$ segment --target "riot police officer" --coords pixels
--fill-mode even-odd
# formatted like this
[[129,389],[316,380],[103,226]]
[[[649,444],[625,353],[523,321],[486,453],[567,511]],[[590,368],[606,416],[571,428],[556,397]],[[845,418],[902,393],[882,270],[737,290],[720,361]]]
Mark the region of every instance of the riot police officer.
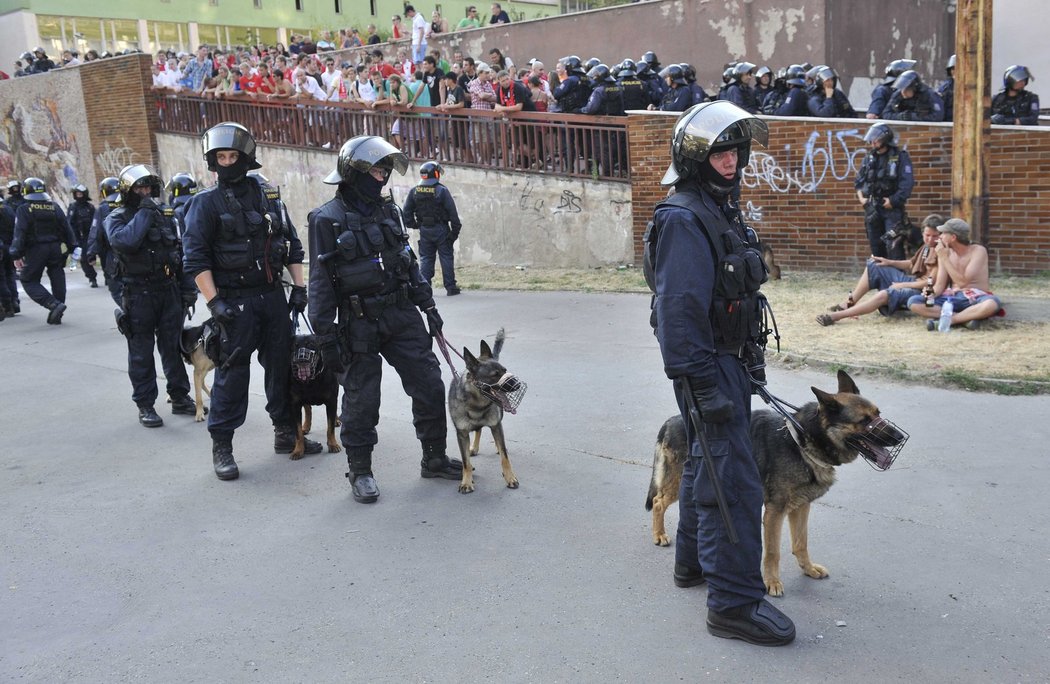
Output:
[[659,75],[663,80],[667,88],[664,92],[662,100],[658,109],[664,111],[683,112],[693,105],[693,92],[689,87],[682,68],[677,64],[671,64],[661,70]]
[[905,72],[912,69],[917,64],[917,60],[905,59],[897,59],[890,62],[885,68],[883,82],[872,91],[871,101],[865,117],[872,120],[880,118],[894,92],[894,84],[899,76]]
[[183,272],[181,245],[172,208],[160,204],[161,179],[151,167],[141,164],[125,166],[119,174],[121,205],[106,216],[104,229],[117,261],[117,272],[122,281],[122,305],[118,315],[118,328],[126,336],[128,345],[128,373],[133,389],[132,398],[138,408],[140,424],[150,429],[164,424],[154,407],[158,395],[154,347],[159,351],[173,414],[195,415],[195,402],[189,398],[190,385],[179,347],[184,310],[195,303],[197,292],[192,280]]
[[914,184],[912,164],[907,151],[898,147],[895,133],[891,127],[883,123],[878,123],[871,126],[864,138],[871,148],[862,163],[855,182],[858,200],[865,208],[865,225],[872,256],[901,260],[905,259],[905,241],[898,230],[903,221],[906,201],[910,197]]
[[89,235],[86,259],[93,262],[97,255],[104,277],[105,283],[113,300],[118,306],[122,306],[121,281],[116,272],[116,259],[109,244],[105,229],[105,220],[113,209],[120,204],[119,179],[111,176],[103,179],[99,184],[100,196],[100,201],[94,216]]
[[952,54],[947,62],[946,71],[947,79],[938,86],[937,93],[941,98],[943,103],[945,112],[944,121],[953,121],[954,111],[954,69],[956,65],[956,55]]
[[564,65],[568,76],[555,88],[553,95],[557,103],[560,112],[567,113],[579,113],[588,100],[591,88],[585,77],[587,73],[583,70],[580,58],[576,56],[568,56],[560,60]]
[[11,317],[20,312],[20,307],[15,272],[15,266],[9,250],[14,238],[15,217],[12,208],[0,196],[0,313],[0,318]]
[[620,64],[620,68],[617,77],[618,83],[622,89],[625,111],[634,110],[645,110],[653,101],[647,84],[638,77],[634,60],[625,58]]
[[[292,318],[306,309],[307,293],[303,278],[303,249],[276,189],[265,187],[247,172],[262,167],[255,158],[256,144],[248,129],[238,123],[224,122],[209,128],[202,136],[202,150],[209,169],[217,174],[218,185],[198,193],[189,206],[183,241],[186,272],[193,277],[221,331],[219,360],[215,372],[208,426],[212,441],[213,467],[218,478],[228,480],[240,476],[231,445],[235,430],[243,424],[247,413],[251,354],[256,350],[265,375],[266,409],[275,428],[274,451],[290,454],[296,441],[295,417],[291,415],[288,391],[292,348]],[[293,283],[290,297],[286,298],[280,275],[286,266]],[[307,439],[305,453],[321,453],[321,444]]]
[[664,97],[665,92],[667,89],[665,79],[660,76],[657,71],[652,70],[648,62],[640,59],[636,64],[636,75],[648,88],[651,100],[649,104],[652,104],[654,108],[658,109]]
[[810,96],[808,103],[809,112],[812,116],[827,118],[854,118],[857,114],[852,107],[847,96],[837,87],[838,83],[837,73],[831,67],[825,66],[818,71],[814,78],[816,86],[814,94]]
[[198,186],[196,181],[190,173],[181,172],[174,175],[169,181],[166,188],[170,194],[169,204],[174,210],[180,232],[180,236],[185,229],[186,219],[186,207],[197,191]]
[[590,69],[587,74],[591,87],[591,94],[586,104],[581,110],[583,114],[607,116],[626,116],[623,98],[623,91],[611,74],[610,68],[603,63],[599,63]]
[[67,213],[71,226],[78,241],[81,256],[80,261],[84,274],[88,278],[91,288],[97,288],[97,273],[93,265],[93,259],[88,259],[90,232],[96,210],[95,206],[91,203],[88,189],[82,184],[77,184],[72,189],[74,201],[68,206]]
[[746,61],[738,63],[733,67],[731,81],[725,93],[725,99],[750,113],[755,114],[759,113],[759,106],[752,84],[756,65]]
[[1037,125],[1039,113],[1039,96],[1025,89],[1029,82],[1034,79],[1027,67],[1020,65],[1012,65],[1004,73],[1003,82],[1004,86],[1002,90],[993,97],[991,108],[991,123],[996,124]]
[[678,64],[683,69],[683,74],[687,82],[687,86],[692,94],[691,101],[692,105],[703,103],[710,99],[706,91],[697,83],[696,72],[695,68],[691,64],[685,63]]
[[799,63],[789,66],[785,74],[785,84],[788,88],[782,99],[778,101],[775,97],[771,96],[772,103],[767,100],[767,104],[772,104],[776,107],[769,113],[779,116],[809,116],[808,99],[805,89],[805,70]]
[[[677,121],[672,140],[672,163],[661,183],[675,186],[675,194],[657,206],[646,240],[645,275],[654,292],[652,321],[660,346],[666,375],[673,380],[674,394],[686,426],[689,454],[683,469],[674,576],[675,585],[686,588],[707,582],[707,630],[717,637],[742,639],[753,644],[775,646],[790,643],[796,634],[792,621],[763,598],[766,590],[761,573],[763,485],[753,456],[749,431],[752,384],[764,384],[762,348],[766,331],[762,330],[760,285],[766,279],[756,236],[745,227],[735,197],[754,141],[765,146],[769,133],[765,123],[730,102],[718,101],[694,106]],[[730,527],[738,534],[738,543],[731,543]]]
[[[60,207],[47,195],[45,183],[40,178],[32,177],[25,180],[21,186],[25,192],[24,200],[15,213],[15,231],[9,251],[16,264],[24,258],[20,273],[20,281],[25,292],[35,302],[49,311],[47,322],[56,325],[61,323],[65,309],[66,284],[64,268],[66,259],[61,247],[65,243],[68,253],[73,250],[77,242],[66,216]],[[40,281],[45,268],[53,291],[48,291]]]
[[383,190],[393,169],[404,175],[409,162],[403,153],[377,136],[358,136],[347,141],[338,153],[337,167],[323,182],[339,186],[334,198],[309,214],[310,274],[310,318],[316,333],[323,336],[323,363],[339,372],[343,389],[341,440],[347,452],[353,499],[361,503],[374,503],[380,494],[373,472],[372,453],[378,440],[376,430],[379,416],[382,357],[394,367],[412,401],[413,424],[422,446],[421,477],[460,480],[463,464],[446,456],[447,426],[442,375],[420,312],[424,312],[431,337],[440,333],[442,325],[429,284],[423,279],[402,222],[400,210]]
[[440,258],[443,284],[449,297],[461,293],[455,278],[453,245],[459,237],[462,226],[455,203],[449,191],[440,181],[443,170],[438,162],[428,161],[420,166],[420,183],[408,193],[404,206],[405,223],[410,228],[418,228],[420,232],[419,243],[419,268],[423,279],[430,285],[435,273],[435,254]]
[[882,114],[881,118],[889,120],[937,122],[944,120],[944,105],[939,95],[923,83],[919,74],[912,70],[902,73],[894,83],[895,90]]

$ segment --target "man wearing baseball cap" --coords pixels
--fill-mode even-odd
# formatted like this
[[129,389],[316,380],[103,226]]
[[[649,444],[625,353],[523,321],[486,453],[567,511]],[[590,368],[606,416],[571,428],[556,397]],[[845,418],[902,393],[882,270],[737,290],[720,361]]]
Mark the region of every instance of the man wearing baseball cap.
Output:
[[971,329],[976,329],[981,321],[997,314],[1001,307],[1001,300],[990,292],[988,254],[984,246],[970,243],[971,228],[967,222],[958,218],[953,218],[938,227],[939,236],[935,249],[940,267],[934,287],[935,298],[932,306],[927,306],[924,295],[915,295],[908,300],[908,309],[924,318],[930,319],[927,324],[928,329],[933,330],[933,321],[941,315],[941,307],[950,300],[953,306],[952,325],[965,325]]

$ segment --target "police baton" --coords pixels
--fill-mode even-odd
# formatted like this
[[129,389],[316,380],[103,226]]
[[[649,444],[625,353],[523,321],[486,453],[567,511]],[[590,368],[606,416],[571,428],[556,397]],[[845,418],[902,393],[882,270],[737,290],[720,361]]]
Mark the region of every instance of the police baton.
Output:
[[681,376],[689,416],[701,448],[703,458],[720,513],[725,524],[730,542],[736,546],[739,541],[722,488],[721,482],[717,474],[713,460],[712,453],[707,439],[704,425],[694,396],[688,376]]

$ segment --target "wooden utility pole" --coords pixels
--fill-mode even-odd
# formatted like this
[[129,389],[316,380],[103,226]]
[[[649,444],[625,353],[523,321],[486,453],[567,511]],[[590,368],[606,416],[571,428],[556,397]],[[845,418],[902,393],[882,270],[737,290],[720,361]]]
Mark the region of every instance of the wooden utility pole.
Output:
[[988,152],[990,136],[990,84],[993,0],[958,0],[956,12],[956,66],[954,70],[954,121],[952,151],[952,215],[967,220],[971,226],[971,239],[975,242],[986,242],[988,226]]

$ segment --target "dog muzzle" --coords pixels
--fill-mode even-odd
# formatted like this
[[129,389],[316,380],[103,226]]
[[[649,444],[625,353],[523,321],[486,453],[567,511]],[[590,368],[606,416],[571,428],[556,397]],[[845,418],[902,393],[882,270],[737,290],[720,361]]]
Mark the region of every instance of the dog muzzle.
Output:
[[849,437],[846,441],[847,446],[856,449],[863,458],[875,469],[885,471],[891,466],[901,451],[910,436],[892,422],[880,417],[868,425],[864,432]]
[[480,392],[503,408],[508,413],[515,414],[527,390],[527,385],[511,373],[507,372],[496,383],[490,384],[474,381],[475,385]]
[[306,383],[312,381],[319,375],[322,365],[322,360],[321,355],[318,351],[304,347],[298,347],[293,354],[292,363],[292,377],[299,382]]

